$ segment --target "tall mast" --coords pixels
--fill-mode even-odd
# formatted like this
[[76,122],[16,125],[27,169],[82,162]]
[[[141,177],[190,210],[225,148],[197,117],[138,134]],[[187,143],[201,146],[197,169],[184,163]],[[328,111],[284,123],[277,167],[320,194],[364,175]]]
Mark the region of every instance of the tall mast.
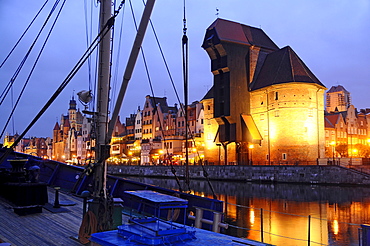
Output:
[[[98,82],[97,97],[96,131],[97,133],[96,137],[95,152],[96,156],[95,157],[98,163],[94,175],[94,190],[93,197],[107,197],[106,190],[106,173],[107,169],[105,161],[109,155],[109,148],[105,141],[107,133],[108,113],[109,92],[110,84],[110,72],[111,48],[110,44],[111,34],[111,28],[108,32],[102,39],[99,48]],[[100,0],[100,30],[103,30],[106,24],[111,17],[112,5],[110,0]]]

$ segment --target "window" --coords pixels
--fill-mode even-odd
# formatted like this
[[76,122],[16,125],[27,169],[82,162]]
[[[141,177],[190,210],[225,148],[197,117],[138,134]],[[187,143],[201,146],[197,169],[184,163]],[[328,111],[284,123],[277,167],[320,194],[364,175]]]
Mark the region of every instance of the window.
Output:
[[201,124],[204,124],[204,119],[202,117],[201,122]]
[[275,117],[279,117],[279,110],[275,110]]
[[286,153],[282,153],[282,160],[287,160],[287,154]]
[[211,110],[211,108],[209,104],[208,106],[208,110]]
[[308,117],[313,117],[313,109],[311,108],[309,109],[308,110]]
[[269,155],[267,153],[266,158],[267,162],[269,159]]
[[278,92],[275,92],[275,100],[278,100]]

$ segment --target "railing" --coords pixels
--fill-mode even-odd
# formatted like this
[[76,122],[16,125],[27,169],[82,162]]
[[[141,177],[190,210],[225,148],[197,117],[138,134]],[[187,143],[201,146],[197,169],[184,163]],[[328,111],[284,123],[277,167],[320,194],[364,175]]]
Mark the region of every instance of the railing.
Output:
[[[254,214],[254,218],[259,219],[259,229],[255,229],[243,227],[233,224],[229,223],[228,227],[243,230],[260,232],[260,236],[259,240],[262,242],[276,244],[272,241],[266,240],[266,235],[268,235],[292,241],[296,241],[297,245],[299,240],[301,242],[306,242],[305,245],[328,245],[330,244],[314,241],[312,238],[313,233],[317,227],[313,226],[313,221],[316,220],[328,222],[342,224],[346,224],[349,226],[354,226],[358,228],[358,233],[357,237],[358,245],[361,245],[361,240],[362,240],[360,231],[362,226],[359,224],[350,223],[342,222],[314,217],[310,215],[306,216],[288,213],[276,211],[268,210],[262,208],[258,208],[241,205],[226,202],[227,205],[236,206],[236,207],[250,209],[254,211],[259,211],[259,214],[255,215]],[[298,238],[293,236],[281,235],[271,232],[269,228],[272,222],[270,220],[270,225],[265,225],[267,218],[265,218],[264,214],[269,214],[269,218],[271,219],[271,214],[281,214],[287,216],[290,216],[300,217],[307,220],[306,228],[301,228],[300,231],[306,231],[306,238]],[[287,217],[287,221],[289,218]]]

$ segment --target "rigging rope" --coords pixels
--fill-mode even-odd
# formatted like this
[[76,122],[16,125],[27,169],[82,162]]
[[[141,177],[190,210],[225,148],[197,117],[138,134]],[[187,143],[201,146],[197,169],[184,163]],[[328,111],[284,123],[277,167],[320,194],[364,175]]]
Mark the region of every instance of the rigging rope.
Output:
[[[179,103],[180,109],[183,113],[185,115],[184,105],[180,102],[179,94],[178,93],[172,76],[167,62],[162,48],[158,37],[153,24],[151,20],[150,19],[150,24],[156,41],[163,61],[170,80],[177,99]],[[208,175],[207,171],[205,169],[203,161],[199,158],[201,160],[200,163],[202,165],[203,175],[206,179],[210,187],[213,194],[214,199],[218,199],[215,193],[209,178]],[[187,123],[187,127],[188,131],[191,135],[191,136],[194,146],[196,146],[193,134],[191,134],[190,127]],[[171,169],[174,174],[177,180],[176,171],[170,161],[171,165]],[[185,16],[185,0],[184,2],[184,18]],[[200,156],[198,150],[197,153],[198,157]],[[185,34],[186,32],[186,26],[184,26],[185,30]],[[187,188],[190,190],[190,187]],[[184,24],[186,24],[185,21]],[[144,1],[143,2],[145,5]],[[184,19],[186,22],[185,18]],[[154,97],[154,92],[153,95]]]
[[46,5],[48,1],[48,0],[45,1],[45,2],[35,16],[31,22],[21,36],[11,50],[6,57],[2,63],[1,62],[0,68],[4,65],[7,60],[13,52],[23,38],[26,33],[27,33],[29,29],[37,18],[43,9]]
[[59,87],[54,93],[44,106],[34,118],[24,131],[17,138],[13,143],[5,152],[0,159],[0,163],[5,160],[10,153],[11,153],[13,148],[18,144],[28,131],[37,121],[55,100],[72,79],[76,73],[77,73],[84,63],[99,44],[102,38],[107,34],[109,30],[113,25],[115,16],[112,16],[107,22],[104,27],[94,40],[90,46],[85,52],[77,63],[73,68]]
[[185,0],[182,2],[184,3],[184,7],[183,12],[184,10],[183,25],[184,23],[183,29],[182,46],[183,68],[184,91],[184,100],[185,108],[184,112],[185,118],[185,145],[186,153],[185,168],[186,166],[185,175],[185,182],[187,185],[190,192],[190,183],[189,170],[188,147],[188,109],[187,111],[188,103],[188,38],[186,34],[187,29],[186,24],[186,13]]
[[[143,47],[140,48],[140,49],[142,56],[149,84],[150,89],[151,91],[154,104],[154,107],[153,116],[157,110],[158,105],[157,104],[152,82],[151,79],[144,52]],[[181,192],[183,192],[183,190],[179,179],[177,175],[176,176],[176,171],[171,160],[170,162],[171,170],[174,176],[180,191]],[[158,119],[160,126],[162,137],[164,142],[166,141],[165,134],[164,136],[163,129],[163,125],[159,117],[159,114],[157,114]],[[138,29],[137,26],[136,20],[132,5],[131,0],[130,1],[130,6],[133,17],[134,23],[136,30]],[[165,147],[167,156],[169,155],[168,149],[166,145]]]
[[[0,139],[2,138],[5,131],[10,121],[11,120],[15,110],[17,107],[20,100],[29,81],[34,71],[43,51],[48,40],[53,30],[63,8],[66,0],[64,0],[52,25],[37,57],[27,78],[25,83],[24,84],[15,104],[12,108],[11,112],[0,135]],[[37,41],[46,25],[52,14],[56,8],[59,3],[59,0],[57,0],[54,5],[45,22],[42,28],[39,32],[37,36],[27,54],[27,58]],[[13,84],[15,79],[18,75],[21,69],[20,67],[18,67],[17,72],[17,76],[16,76],[12,78]],[[0,103],[1,106],[1,104],[5,98],[5,96]],[[23,67],[24,63],[23,62],[22,67]],[[26,61],[24,58],[24,62]],[[11,87],[9,89],[13,87],[11,85]]]
[[[53,7],[47,17],[43,24],[43,25],[33,42],[26,54],[20,63],[18,67],[10,80],[4,90],[0,96],[2,99],[0,102],[0,106],[2,104],[9,91],[17,77],[22,69],[30,54],[34,47],[42,32],[56,8],[59,3],[60,0],[56,0],[56,1],[53,6]],[[34,21],[33,19],[32,23]]]
[[[90,30],[88,30],[88,23],[87,4],[86,0],[84,0],[84,4],[85,22],[86,42],[86,47],[88,47],[90,42],[92,31],[92,12],[93,8],[91,6],[92,6],[92,2],[91,0],[90,10]],[[89,57],[87,62],[88,68],[88,75],[89,91],[91,91],[91,82],[92,78],[91,71],[91,57]]]
[[[111,92],[112,91],[111,101],[116,101],[116,94],[115,92],[117,91],[116,87],[117,85],[119,68],[120,62],[119,64],[120,59],[119,59],[121,51],[122,44],[121,42],[123,34],[123,30],[124,14],[124,10],[123,10],[121,22],[121,24],[118,41],[118,46],[117,55],[115,63],[115,67],[112,78],[113,82],[112,88]],[[126,5],[125,4],[123,8],[125,8]],[[114,105],[112,104],[111,104],[112,106]],[[112,108],[111,111],[113,111]]]

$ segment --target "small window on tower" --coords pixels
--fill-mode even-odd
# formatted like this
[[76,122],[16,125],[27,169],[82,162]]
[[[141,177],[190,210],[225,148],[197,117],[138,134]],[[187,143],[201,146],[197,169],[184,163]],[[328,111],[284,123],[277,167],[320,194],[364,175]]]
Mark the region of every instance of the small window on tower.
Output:
[[282,160],[287,160],[287,154],[286,153],[282,153]]
[[275,100],[278,100],[278,92],[275,92]]

